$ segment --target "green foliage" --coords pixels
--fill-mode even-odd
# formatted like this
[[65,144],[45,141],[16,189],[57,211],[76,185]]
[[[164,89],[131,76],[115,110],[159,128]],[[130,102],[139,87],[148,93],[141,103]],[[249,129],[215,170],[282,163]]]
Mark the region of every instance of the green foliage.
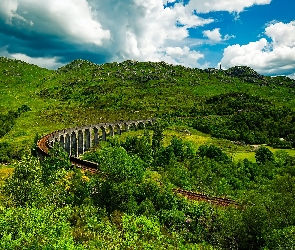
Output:
[[99,167],[101,171],[107,175],[109,179],[115,182],[122,182],[128,180],[133,180],[136,182],[141,182],[144,173],[144,169],[143,162],[138,157],[134,156],[129,156],[125,149],[121,147],[106,147],[96,153],[92,156],[88,157],[86,155],[86,160],[92,160],[99,163]]
[[47,207],[42,209],[30,208],[9,208],[7,209],[1,208],[0,217],[0,245],[1,249],[76,249],[84,249],[76,245],[72,236],[72,232],[70,224],[67,220],[71,211],[69,208],[59,209],[56,210],[54,207]]
[[155,218],[148,218],[145,216],[136,216],[138,217],[126,215],[122,218],[123,232],[126,240],[125,240],[124,244],[126,248],[131,248],[135,246],[139,249],[152,249],[156,246],[161,244],[162,238],[164,237],[161,232],[160,222]]
[[260,164],[265,164],[267,161],[272,162],[274,161],[274,158],[273,153],[267,148],[262,146],[260,147],[259,147],[255,153],[256,162]]
[[155,155],[160,148],[162,143],[162,141],[164,137],[163,132],[165,128],[165,124],[163,122],[159,121],[158,120],[155,124],[154,122],[153,129],[152,146],[152,148],[154,152]]
[[0,114],[0,138],[2,137],[10,131],[14,125],[17,118],[23,113],[27,112],[31,110],[27,105],[23,105],[16,111],[10,111],[6,114]]
[[[150,117],[164,117],[162,121],[157,122],[150,133],[146,130],[143,136],[127,136],[126,141],[114,140],[98,147],[97,151],[87,153],[84,158],[99,163],[100,168],[97,174],[93,175],[72,167],[67,154],[56,145],[50,152],[50,157],[40,163],[34,157],[25,157],[12,165],[15,169],[14,174],[6,181],[0,202],[6,206],[0,208],[0,244],[3,249],[209,249],[291,249],[294,244],[294,225],[295,161],[293,156],[280,152],[274,155],[266,148],[259,148],[256,153],[257,164],[245,159],[238,162],[233,161],[227,154],[243,148],[244,143],[266,143],[278,147],[290,148],[295,146],[294,80],[284,77],[264,77],[248,67],[234,67],[227,70],[202,70],[170,65],[163,62],[158,63],[129,61],[98,65],[79,59],[53,72],[18,61],[0,58],[0,94],[1,104],[0,127],[0,157],[3,162],[21,156],[22,145],[29,145],[36,133],[43,134],[67,127],[118,120],[129,120]],[[183,188],[213,196],[230,197],[240,202],[241,206],[227,208],[214,206],[203,201],[191,201],[173,193],[172,188]],[[236,143],[207,137],[210,144],[193,146],[187,140],[194,141],[195,137],[187,130],[194,131],[192,127],[218,138],[226,138]],[[164,128],[168,126],[182,128],[169,134],[170,138],[164,138]],[[197,154],[194,149],[199,147]]]
[[182,162],[186,159],[191,159],[195,154],[194,149],[193,149],[191,144],[183,142],[182,139],[180,139],[174,136],[171,141],[169,146],[165,147],[160,147],[156,153],[154,157],[154,165],[159,167],[163,167],[168,166],[170,162],[177,161]]
[[21,159],[21,158],[23,154],[23,149],[18,148],[14,148],[11,144],[6,141],[2,141],[4,142],[0,142],[0,162],[5,163],[11,162],[12,159],[18,160]]
[[42,202],[43,196],[43,189],[44,187],[42,181],[42,172],[41,167],[37,159],[32,157],[24,157],[23,159],[13,164],[14,169],[15,167],[12,177],[8,179],[4,187],[4,192],[10,199],[12,203],[18,206],[33,205],[31,204]]
[[85,156],[87,160],[91,160],[99,163],[102,179],[98,178],[96,182],[100,192],[94,195],[94,199],[95,203],[107,208],[108,211],[113,211],[118,208],[123,211],[134,212],[138,211],[138,203],[141,191],[140,183],[142,182],[144,173],[144,165],[141,159],[136,155],[129,156],[124,148],[120,147],[106,147],[96,153],[87,155]]
[[[201,120],[206,116],[220,111],[223,115],[238,110],[246,111],[248,107],[255,113],[260,107],[263,112],[265,106],[269,106],[275,109],[274,113],[280,113],[276,109],[282,106],[295,107],[293,86],[295,81],[286,77],[265,77],[260,75],[252,69],[240,66],[225,70],[201,70],[172,65],[162,62],[147,62],[127,61],[120,63],[109,63],[101,65],[97,65],[87,61],[77,60],[55,71],[48,70],[16,60],[0,57],[0,86],[1,112],[6,115],[10,110],[29,111],[15,119],[14,127],[4,125],[11,130],[7,134],[6,128],[3,140],[9,142],[13,148],[25,147],[27,153],[30,149],[27,141],[32,141],[37,132],[43,134],[67,127],[117,120],[131,120],[139,118],[164,116],[172,118],[179,117],[193,117],[200,116]],[[217,137],[249,142],[267,142],[267,138],[283,138],[293,144],[291,135],[294,134],[291,115],[287,115],[280,123],[272,113],[272,118],[264,120],[265,127],[247,130],[243,133],[245,125],[240,131],[230,117],[230,123],[225,126],[221,124],[214,128],[203,124],[211,134]],[[222,109],[216,111],[212,102],[211,105],[208,100],[214,101],[214,96],[220,97]],[[248,115],[246,126],[256,115]],[[273,120],[275,124],[272,135],[271,131]],[[4,127],[0,126],[0,131]]]
[[[155,157],[159,157],[165,150],[171,152],[171,158],[157,171],[146,170],[155,162],[144,161],[143,153],[151,150],[150,137],[146,131],[144,136],[135,138],[127,137],[125,142],[118,141],[114,147],[107,146],[85,155],[88,159],[99,163],[100,171],[93,176],[80,171],[71,169],[66,154],[56,145],[50,153],[52,157],[44,160],[41,165],[33,158],[23,159],[16,168],[15,174],[6,183],[5,194],[10,196],[6,206],[27,207],[24,215],[30,219],[32,226],[23,218],[21,226],[24,233],[20,235],[13,233],[12,223],[14,216],[10,211],[10,221],[5,217],[3,224],[6,228],[0,241],[3,246],[17,246],[20,242],[36,248],[45,246],[50,239],[58,247],[65,243],[71,249],[94,249],[131,248],[135,246],[139,249],[161,249],[168,248],[197,249],[201,246],[210,249],[262,249],[266,247],[273,249],[280,246],[288,246],[292,244],[292,228],[295,224],[295,210],[293,206],[295,187],[295,174],[293,157],[278,151],[273,159],[262,164],[245,160],[235,164],[219,147],[206,145],[199,148],[198,154],[194,154],[189,145],[179,138],[174,137],[166,147],[162,146]],[[241,209],[236,207],[226,208],[219,208],[203,202],[192,202],[177,196],[172,191],[172,187],[190,189],[214,196],[230,195],[245,205]],[[48,227],[43,230],[37,219],[32,219],[28,211],[34,211],[35,217],[49,220]],[[43,243],[31,240],[29,230],[33,226]],[[22,180],[22,189],[15,189]],[[53,222],[60,227],[52,229]],[[10,210],[3,209],[2,216]],[[118,145],[125,145],[129,152],[123,148]],[[279,238],[288,238],[284,243]],[[148,145],[141,149],[138,145]],[[65,217],[55,213],[65,213]],[[50,214],[55,218],[45,217]],[[59,236],[64,235],[64,242]],[[59,220],[58,225],[55,220]]]
[[294,226],[290,226],[282,229],[277,229],[272,232],[271,233],[267,238],[267,240],[266,244],[268,249],[276,249],[281,250],[286,249],[290,249],[294,248],[295,242],[295,236],[294,238],[295,232],[295,228]]
[[127,140],[120,145],[130,154],[135,154],[139,156],[145,163],[150,164],[151,164],[153,160],[152,153],[153,153],[152,148],[150,135],[147,129],[146,131],[145,129],[143,137],[139,138],[134,136],[133,137],[129,136],[125,139]]
[[[210,134],[218,138],[225,138],[234,141],[238,141],[253,144],[269,143],[277,147],[290,148],[292,141],[292,135],[295,128],[293,122],[295,118],[295,114],[292,110],[285,107],[276,107],[267,100],[258,96],[254,96],[244,93],[240,93],[233,92],[214,96],[206,100],[206,108],[202,111],[194,110],[195,114],[200,116],[194,121],[193,126],[197,129]],[[286,141],[279,139],[281,138],[286,138]]]
[[42,180],[45,185],[49,184],[60,179],[61,177],[65,175],[66,171],[67,170],[71,169],[70,157],[69,156],[60,146],[57,142],[51,150],[50,148],[49,155],[51,157],[46,157],[42,162]]
[[36,133],[35,137],[31,146],[31,155],[35,157],[37,157],[37,150],[38,146],[37,144],[39,139],[41,139],[41,135],[40,137],[38,133]]
[[51,157],[46,158],[40,163],[35,157],[26,157],[12,165],[15,169],[12,176],[8,178],[4,187],[4,194],[6,195],[8,204],[13,204],[17,206],[28,206],[43,207],[47,205],[53,205],[57,207],[62,207],[67,204],[76,205],[80,205],[83,203],[87,203],[93,188],[93,181],[90,180],[87,173],[82,172],[78,169],[73,169],[71,166],[68,155],[56,145],[50,152]]
[[217,161],[221,161],[229,163],[231,162],[230,158],[219,148],[213,145],[202,145],[201,147],[200,145],[198,152],[197,152],[199,156],[203,157],[207,157],[211,159],[213,159]]

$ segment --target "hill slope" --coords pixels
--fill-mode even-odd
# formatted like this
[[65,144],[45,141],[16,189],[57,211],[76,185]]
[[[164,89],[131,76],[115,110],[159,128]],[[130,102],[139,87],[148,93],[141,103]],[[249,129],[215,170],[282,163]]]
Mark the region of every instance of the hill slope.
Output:
[[27,149],[27,144],[31,143],[36,133],[43,134],[54,130],[72,126],[124,119],[132,119],[166,115],[175,116],[196,116],[196,110],[204,110],[208,97],[234,92],[245,93],[263,98],[277,106],[295,107],[294,80],[284,77],[264,77],[248,67],[236,67],[226,70],[206,69],[208,70],[194,69],[172,65],[161,62],[157,63],[149,62],[126,61],[121,63],[109,63],[98,65],[82,60],[76,60],[65,66],[55,71],[45,69],[19,61],[0,57],[0,85],[1,113],[5,114],[9,111],[14,111],[24,105],[31,109],[27,112],[23,113],[16,119],[13,128],[0,139],[16,147]]

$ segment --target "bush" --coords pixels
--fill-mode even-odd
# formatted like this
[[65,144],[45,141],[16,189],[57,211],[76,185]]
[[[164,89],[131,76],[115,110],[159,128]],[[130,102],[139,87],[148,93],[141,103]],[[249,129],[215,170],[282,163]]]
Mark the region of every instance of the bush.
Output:
[[30,208],[14,208],[2,209],[0,213],[0,248],[3,249],[53,249],[82,249],[82,247],[77,246],[73,240],[72,231],[69,223],[67,220],[71,212],[70,208],[56,209],[53,207],[47,207],[42,209]]
[[14,204],[19,206],[32,205],[35,203],[39,203],[44,198],[43,194],[44,188],[42,181],[42,172],[41,167],[37,158],[30,157],[26,156],[19,161],[13,164],[13,166],[15,169],[12,176],[6,182],[4,188],[4,192],[11,200]]
[[207,146],[209,145],[201,145],[198,150],[197,154],[203,158],[204,157],[208,157],[208,158],[216,160],[216,161],[231,162],[231,159],[219,148],[213,145]]
[[255,153],[256,162],[259,164],[265,164],[267,161],[274,162],[274,156],[272,152],[267,148],[263,146],[262,146],[258,148]]

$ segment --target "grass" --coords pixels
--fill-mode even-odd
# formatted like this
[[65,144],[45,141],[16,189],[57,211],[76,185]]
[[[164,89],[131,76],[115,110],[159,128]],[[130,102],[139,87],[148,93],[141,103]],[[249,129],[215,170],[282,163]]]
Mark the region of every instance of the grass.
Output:
[[[246,158],[251,161],[254,162],[256,162],[255,155],[255,151],[251,152],[237,152],[233,155],[233,159],[236,161],[242,160]],[[295,156],[295,149],[283,149],[273,148],[269,146],[266,146],[269,150],[275,154],[277,152],[282,151],[287,153],[291,156]]]
[[4,185],[2,184],[4,184],[6,179],[10,176],[12,175],[14,168],[10,167],[6,165],[1,165],[0,163],[0,187]]
[[[194,129],[188,127],[182,126],[172,126],[163,131],[164,137],[163,142],[163,146],[168,146],[172,140],[173,136],[175,136],[182,139],[183,141],[192,143],[193,147],[197,150],[200,145],[207,144],[211,144],[219,147],[229,155],[235,162],[242,160],[247,159],[252,162],[256,162],[255,155],[255,151],[253,147],[249,145],[241,146],[233,143],[227,140],[214,138],[207,134],[202,133]],[[117,137],[119,141],[125,141],[128,136],[142,136],[144,132],[143,130],[138,130],[136,131],[131,131],[122,133],[122,135]],[[287,152],[290,156],[295,156],[295,149],[279,149],[265,146],[274,153],[281,151]],[[150,131],[151,136],[153,131]]]
[[[11,110],[15,110],[24,104],[30,107],[31,111],[23,114],[17,119],[13,129],[2,138],[0,138],[0,142],[6,141],[16,148],[24,148],[29,149],[36,134],[42,135],[60,129],[103,122],[122,120],[142,119],[159,116],[171,112],[188,112],[195,107],[201,107],[207,97],[235,91],[240,91],[265,97],[280,106],[295,107],[295,94],[292,88],[274,84],[274,79],[266,78],[270,86],[265,86],[255,78],[253,83],[247,82],[241,77],[228,76],[225,71],[219,71],[214,75],[198,69],[193,69],[161,63],[146,63],[127,61],[120,63],[112,63],[101,65],[96,65],[87,61],[77,60],[59,70],[54,71],[45,69],[19,61],[0,57],[0,109],[2,113]],[[177,127],[172,131],[165,131],[166,135],[165,144],[169,143],[174,134],[198,146],[205,143],[217,143],[223,147],[231,153],[238,148],[231,145],[224,146],[225,142],[217,141],[209,136],[188,128]],[[186,134],[185,129],[189,130],[191,135]]]
[[235,152],[237,153],[233,154],[233,157],[234,161],[238,161],[243,160],[246,158],[250,161],[252,162],[256,162],[255,156],[255,152]]

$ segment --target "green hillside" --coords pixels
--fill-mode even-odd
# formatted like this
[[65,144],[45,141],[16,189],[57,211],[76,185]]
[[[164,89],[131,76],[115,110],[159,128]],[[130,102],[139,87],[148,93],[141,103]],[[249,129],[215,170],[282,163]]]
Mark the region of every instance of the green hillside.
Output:
[[[244,93],[248,95],[248,102],[261,105],[259,99],[265,103],[264,107],[270,104],[275,107],[287,107],[291,109],[295,106],[294,80],[284,77],[264,77],[248,67],[236,67],[225,70],[208,69],[204,70],[171,65],[164,62],[155,63],[149,62],[126,61],[121,63],[109,63],[98,65],[82,60],[76,60],[57,70],[48,70],[16,60],[0,58],[0,84],[1,114],[6,115],[9,111],[14,112],[24,105],[31,109],[16,118],[10,130],[1,138],[1,142],[6,142],[14,148],[26,150],[37,133],[40,135],[66,127],[110,121],[152,117],[201,117],[211,115],[225,115],[212,110],[212,105],[218,105],[218,99],[210,104],[216,95],[231,93]],[[239,98],[240,106],[235,109],[231,109],[232,114],[243,108],[243,98]],[[217,137],[225,137],[221,134],[215,133],[205,128],[202,132],[208,132]],[[294,131],[290,131],[282,135],[274,135],[274,137],[286,137]],[[239,136],[224,136],[228,138],[244,139]],[[196,129],[200,129],[201,124],[195,124]],[[235,130],[229,124],[229,130]],[[253,139],[251,143],[260,143]],[[213,112],[208,112],[202,112],[209,109]],[[225,102],[229,101],[225,94]],[[260,106],[255,109],[259,111]],[[229,121],[233,118],[227,117]]]
[[[260,75],[251,68],[238,66],[227,70],[207,69],[194,69],[163,63],[129,61],[99,65],[84,60],[76,60],[57,70],[49,70],[15,60],[0,57],[0,249],[180,249],[223,250],[227,249],[258,250],[294,249],[295,240],[295,211],[294,207],[295,179],[295,81],[286,77],[268,77]],[[50,156],[40,161],[34,155],[35,140],[42,135],[63,128],[112,121],[158,117],[154,125],[144,130],[131,131],[110,138],[84,154],[81,158],[99,163],[99,171],[95,174],[73,167],[67,154],[57,144],[50,152]],[[202,200],[192,200],[175,193],[175,189],[189,190],[214,200],[218,197],[234,200],[236,205],[222,206]]]

